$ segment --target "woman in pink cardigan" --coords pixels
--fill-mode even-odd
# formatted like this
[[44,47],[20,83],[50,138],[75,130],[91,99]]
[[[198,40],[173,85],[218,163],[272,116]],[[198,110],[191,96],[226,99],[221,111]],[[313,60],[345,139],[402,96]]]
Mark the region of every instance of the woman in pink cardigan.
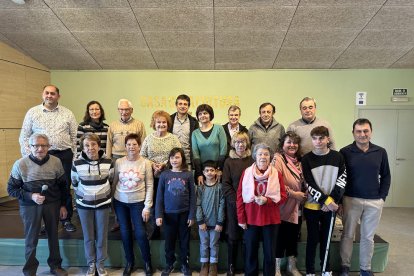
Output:
[[275,276],[281,276],[280,265],[283,257],[288,257],[287,271],[296,276],[301,275],[296,267],[297,245],[297,239],[300,228],[300,224],[298,223],[299,213],[299,205],[306,199],[305,194],[302,189],[303,180],[301,164],[299,160],[300,138],[296,133],[289,131],[284,135],[282,137],[279,146],[279,152],[274,156],[273,163],[279,173],[281,173],[288,197],[287,201],[282,205],[280,207],[281,224],[279,230],[276,252],[276,272]]

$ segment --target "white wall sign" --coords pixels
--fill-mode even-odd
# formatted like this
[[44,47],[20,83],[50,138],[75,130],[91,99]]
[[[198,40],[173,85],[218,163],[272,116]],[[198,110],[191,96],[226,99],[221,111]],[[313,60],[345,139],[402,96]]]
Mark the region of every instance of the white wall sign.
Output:
[[367,99],[367,92],[356,92],[356,105],[366,105]]

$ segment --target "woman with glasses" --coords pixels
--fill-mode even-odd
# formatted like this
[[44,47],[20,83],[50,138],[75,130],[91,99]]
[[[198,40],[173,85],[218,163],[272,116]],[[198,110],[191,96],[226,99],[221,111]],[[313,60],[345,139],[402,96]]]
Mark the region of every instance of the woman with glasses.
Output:
[[101,142],[100,149],[105,152],[106,148],[107,134],[109,126],[103,122],[105,119],[105,113],[103,108],[101,104],[97,101],[92,100],[87,104],[85,114],[82,122],[79,124],[77,134],[77,153],[79,154],[81,153],[80,144],[80,139],[84,134],[89,133],[94,133],[99,136]]

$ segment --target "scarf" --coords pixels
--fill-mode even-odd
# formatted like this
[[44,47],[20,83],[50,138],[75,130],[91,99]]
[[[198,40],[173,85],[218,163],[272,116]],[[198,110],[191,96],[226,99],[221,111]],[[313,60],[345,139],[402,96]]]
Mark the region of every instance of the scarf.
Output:
[[242,180],[242,197],[244,203],[250,203],[254,201],[255,197],[254,188],[255,186],[254,181],[261,182],[267,182],[266,192],[265,192],[264,196],[270,198],[273,202],[277,203],[281,200],[280,191],[280,185],[277,170],[273,166],[269,165],[268,169],[264,173],[263,175],[257,175],[256,168],[256,163],[249,167],[245,170],[243,179]]

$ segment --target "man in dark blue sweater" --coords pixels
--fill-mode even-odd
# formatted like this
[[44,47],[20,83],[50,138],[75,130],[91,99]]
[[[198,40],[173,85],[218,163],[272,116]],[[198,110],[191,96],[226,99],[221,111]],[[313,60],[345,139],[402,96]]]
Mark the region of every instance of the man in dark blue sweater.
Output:
[[360,254],[360,276],[373,275],[371,268],[371,261],[373,253],[375,232],[380,220],[383,206],[390,187],[391,178],[387,154],[385,149],[374,144],[370,143],[372,131],[372,123],[367,119],[357,119],[353,125],[353,130],[354,142],[340,150],[345,159],[348,178],[348,183],[345,190],[345,195],[343,201],[343,222],[344,228],[341,240],[340,252],[342,264],[341,276],[348,276],[352,253],[353,239],[359,219],[361,223]]

